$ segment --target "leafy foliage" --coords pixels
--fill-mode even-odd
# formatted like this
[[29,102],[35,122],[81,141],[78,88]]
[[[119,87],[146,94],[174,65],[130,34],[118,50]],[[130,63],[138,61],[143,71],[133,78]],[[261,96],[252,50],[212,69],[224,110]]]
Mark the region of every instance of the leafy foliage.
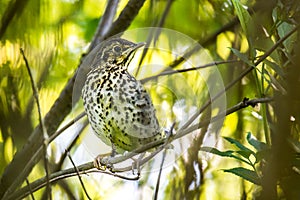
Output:
[[[238,148],[238,150],[234,150],[220,151],[218,149],[210,147],[201,147],[201,151],[208,152],[220,156],[233,158],[246,164],[250,168],[252,168],[252,170],[243,167],[239,167],[228,169],[222,171],[227,172],[234,174],[243,178],[255,184],[260,185],[261,183],[261,176],[262,172],[257,171],[256,164],[260,165],[260,162],[267,159],[268,153],[266,152],[270,152],[270,147],[266,144],[255,139],[251,133],[248,133],[246,138],[248,143],[254,147],[256,151],[253,151],[238,141],[232,138],[228,137],[223,138]],[[254,157],[254,162],[252,157],[252,156]]]

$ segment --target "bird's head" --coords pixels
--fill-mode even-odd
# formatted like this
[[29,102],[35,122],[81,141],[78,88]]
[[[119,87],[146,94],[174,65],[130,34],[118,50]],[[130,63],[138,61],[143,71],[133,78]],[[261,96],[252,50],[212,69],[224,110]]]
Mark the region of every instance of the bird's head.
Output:
[[101,47],[98,52],[94,61],[94,67],[95,67],[100,65],[101,67],[104,63],[117,64],[122,64],[122,62],[125,66],[127,62],[132,54],[133,53],[139,48],[145,45],[145,43],[134,43],[124,39],[119,38],[115,38],[106,41],[101,44]]

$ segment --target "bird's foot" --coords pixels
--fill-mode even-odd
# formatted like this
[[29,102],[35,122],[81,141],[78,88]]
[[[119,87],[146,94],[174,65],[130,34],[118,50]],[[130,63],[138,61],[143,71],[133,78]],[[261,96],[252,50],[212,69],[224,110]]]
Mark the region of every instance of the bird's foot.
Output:
[[109,161],[112,156],[111,153],[106,153],[108,154],[101,154],[97,156],[94,160],[94,167],[100,170],[105,171],[107,169],[112,172],[113,170],[113,163],[112,165]]
[[135,174],[135,170],[137,170],[137,175],[140,176],[140,170],[141,170],[140,166],[140,162],[145,155],[145,153],[142,153],[142,155],[141,153],[137,159],[133,158],[130,158],[133,160],[132,165],[132,172],[133,176]]

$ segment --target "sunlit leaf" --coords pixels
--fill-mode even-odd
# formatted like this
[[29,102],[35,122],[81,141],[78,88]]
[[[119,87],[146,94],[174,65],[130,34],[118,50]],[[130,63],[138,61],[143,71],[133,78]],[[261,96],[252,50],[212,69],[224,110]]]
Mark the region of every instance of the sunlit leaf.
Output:
[[225,172],[233,173],[234,174],[257,185],[260,185],[261,183],[260,179],[256,172],[245,168],[239,167],[235,168],[222,170]]
[[232,0],[232,3],[234,7],[242,28],[247,37],[247,38],[249,45],[251,54],[252,52],[252,57],[254,57],[255,51],[256,50],[252,49],[253,45],[253,41],[251,33],[252,33],[251,28],[253,28],[253,23],[251,15],[249,13],[245,7],[241,4],[240,0]]
[[200,150],[203,151],[211,153],[217,155],[225,157],[233,157],[233,152],[235,151],[227,150],[229,151],[225,151],[223,152],[218,150],[218,149],[210,147],[201,147]]
[[11,137],[8,137],[4,143],[5,155],[4,153],[5,160],[6,162],[10,162],[12,160],[14,153],[14,149],[13,142]]
[[279,90],[282,94],[286,94],[287,92],[285,88],[284,88],[282,84],[280,84],[278,80],[271,74],[267,71],[265,71],[266,75],[267,73],[269,77],[270,77],[272,85],[275,89]]
[[200,150],[203,151],[214,154],[219,156],[226,157],[234,158],[234,159],[238,160],[247,164],[251,164],[246,160],[244,160],[244,159],[240,157],[235,155],[234,153],[238,153],[235,151],[230,150],[226,151],[219,151],[218,149],[210,147],[201,147]]
[[243,30],[248,36],[249,32],[249,29],[248,28],[250,20],[251,22],[251,17],[247,10],[246,10],[240,2],[239,0],[232,0],[232,2],[234,6],[235,10],[241,24]]
[[264,62],[267,66],[271,67],[280,77],[284,77],[284,73],[282,69],[282,68],[279,67],[278,64],[277,64],[274,62],[270,61],[267,59],[265,59]]
[[225,139],[229,142],[233,144],[239,148],[239,149],[243,151],[248,152],[251,154],[254,154],[254,152],[250,149],[245,146],[238,141],[232,138],[228,137],[224,137],[224,139]]

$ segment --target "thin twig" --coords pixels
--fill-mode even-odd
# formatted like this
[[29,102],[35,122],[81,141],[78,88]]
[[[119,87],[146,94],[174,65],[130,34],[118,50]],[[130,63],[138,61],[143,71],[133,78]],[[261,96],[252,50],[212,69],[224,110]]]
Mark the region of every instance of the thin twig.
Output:
[[139,80],[143,83],[157,78],[163,76],[171,75],[181,73],[193,71],[200,69],[202,69],[215,66],[218,65],[233,63],[242,62],[238,60],[229,60],[227,61],[217,61],[210,63],[202,65],[195,67],[188,68],[184,69],[172,70],[166,70],[157,75],[152,76]]
[[35,200],[32,189],[31,190],[30,184],[27,178],[26,177],[26,181],[25,179],[27,185],[28,185],[31,199],[34,200]]
[[229,108],[224,112],[220,113],[216,116],[210,119],[207,119],[202,121],[197,124],[190,126],[187,128],[181,131],[177,131],[179,132],[174,136],[174,139],[176,139],[186,135],[187,134],[192,132],[207,124],[215,122],[221,119],[225,116],[227,116],[237,111],[247,107],[250,106],[254,107],[253,106],[259,103],[268,103],[273,101],[273,98],[269,98],[267,97],[265,98],[261,98],[249,100],[245,99],[241,102],[230,108]]
[[[75,134],[69,145],[67,146],[66,151],[64,151],[60,157],[59,161],[53,164],[52,167],[52,173],[54,173],[61,170],[62,169],[63,161],[64,163],[66,156],[67,158],[67,153],[71,151],[71,148],[75,145],[78,140],[80,136],[80,135],[84,129],[88,124],[87,118],[82,124],[80,128],[77,129]],[[66,183],[65,185],[62,180],[60,183],[59,181],[59,185],[68,192],[69,192],[67,188],[68,187]],[[82,116],[82,112],[80,115],[75,118],[80,119],[80,116]],[[66,129],[66,127],[61,128],[64,129]],[[73,120],[72,122],[76,121],[77,120]],[[68,195],[70,195],[69,193]],[[44,194],[43,195],[44,197]]]
[[[50,143],[59,135],[68,128],[78,121],[83,117],[86,115],[84,114],[86,113],[82,112],[72,120],[69,122],[59,130],[55,133],[49,138],[49,143]],[[62,154],[60,159],[57,165],[53,167],[53,172],[57,172],[61,167],[65,158],[68,155],[64,154]],[[81,132],[81,129],[79,129],[77,134],[67,148],[67,150],[69,150],[70,152],[71,147],[75,144],[79,137]],[[83,122],[83,124],[82,129],[86,126],[88,122],[86,121],[87,122]],[[40,151],[44,147],[40,147],[36,153]],[[36,155],[33,155],[33,159],[35,156]]]
[[161,32],[161,29],[158,28],[163,27],[164,23],[169,12],[172,4],[175,1],[173,0],[168,0],[168,1],[165,8],[161,18],[160,19],[157,25],[155,25],[155,28],[151,29],[147,39],[145,48],[144,48],[136,71],[135,76],[137,76],[140,71],[141,65],[148,51],[152,40],[153,40],[153,44],[155,45],[156,41],[157,41],[159,36]]
[[76,130],[77,133],[76,134],[69,145],[67,147],[65,153],[62,154],[59,161],[57,163],[57,168],[56,172],[57,171],[62,168],[61,167],[67,155],[66,154],[66,153],[71,151],[71,149],[76,143],[79,138],[80,135],[84,129],[88,124],[88,123],[87,119],[86,122],[85,120],[79,130]]
[[69,151],[66,150],[66,153],[72,164],[74,168],[79,179],[81,185],[87,198],[91,200],[90,196],[89,196],[87,191],[82,180],[77,167],[76,166],[73,160],[70,155]]
[[294,33],[299,29],[300,25],[295,26],[290,32],[289,32],[277,41],[269,50],[260,57],[259,58],[254,64],[256,66],[262,62],[269,56],[270,56],[272,52],[273,54],[273,51],[277,49],[280,45]]
[[81,113],[72,120],[65,125],[60,129],[57,131],[52,135],[51,136],[49,139],[49,142],[51,142],[64,131],[68,128],[74,124],[86,115],[86,114],[87,113],[83,112]]
[[51,194],[51,187],[49,183],[49,174],[48,157],[47,153],[48,141],[49,136],[48,136],[46,128],[42,117],[40,104],[39,100],[37,87],[35,84],[30,67],[28,61],[22,48],[20,48],[20,51],[23,57],[24,62],[29,75],[33,92],[33,95],[36,101],[37,108],[38,112],[39,122],[41,125],[43,136],[43,140],[44,158],[44,164],[47,180],[47,186],[46,188],[48,195],[49,198],[52,199]]
[[34,81],[30,67],[27,59],[22,48],[20,50],[22,55],[25,62],[25,65],[29,75],[33,92],[34,98],[35,98],[38,111],[38,115],[40,123],[41,123],[43,135],[44,136],[44,140],[47,140],[49,136],[48,137],[47,131],[45,127],[45,125],[42,117],[40,104],[38,94],[37,88]]
[[157,200],[159,190],[161,177],[163,165],[165,160],[166,155],[166,151],[168,150],[164,149],[162,158],[161,162],[158,176],[156,185],[153,199],[156,200]]
[[[171,62],[168,66],[168,68],[174,68],[187,59],[201,48],[200,44],[205,47],[212,43],[214,41],[215,41],[218,35],[233,28],[234,26],[238,24],[238,18],[236,17],[234,17],[230,22],[226,24],[216,31],[203,40],[199,39],[195,45],[191,46],[184,52],[183,52],[182,56],[180,56]],[[166,70],[168,70],[167,68]]]

